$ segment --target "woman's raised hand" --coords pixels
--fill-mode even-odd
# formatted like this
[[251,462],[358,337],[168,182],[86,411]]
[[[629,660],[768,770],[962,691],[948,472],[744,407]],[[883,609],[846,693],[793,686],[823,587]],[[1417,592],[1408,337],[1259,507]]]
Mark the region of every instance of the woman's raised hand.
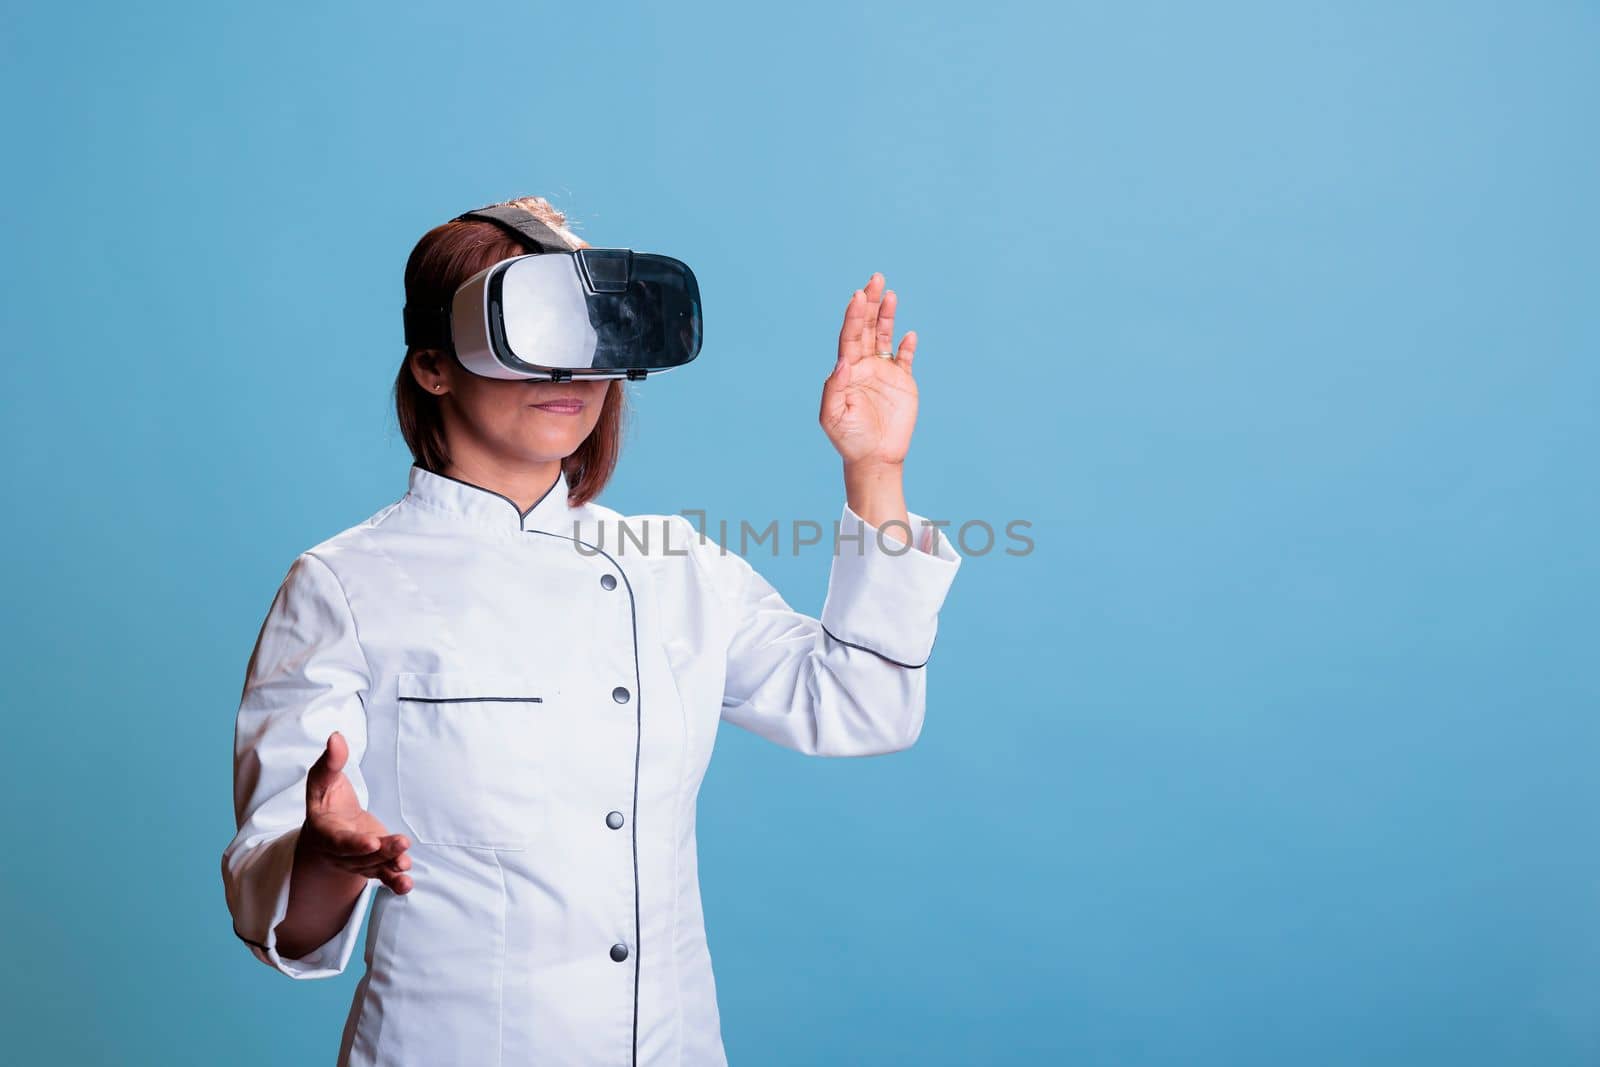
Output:
[[365,877],[376,877],[397,894],[410,891],[413,880],[403,872],[411,867],[408,838],[401,834],[389,834],[380,821],[362,808],[354,787],[343,771],[348,757],[348,742],[337,730],[329,736],[324,752],[308,771],[305,820],[299,846],[304,853],[329,866]]
[[[912,369],[917,340],[915,332],[907,332],[896,350],[893,341],[897,294],[886,289],[883,274],[874,272],[865,288],[854,292],[847,306],[839,338],[837,362],[824,383],[819,422],[848,467],[897,467],[904,461],[917,415],[918,395]],[[894,359],[878,356],[877,352],[895,352]]]

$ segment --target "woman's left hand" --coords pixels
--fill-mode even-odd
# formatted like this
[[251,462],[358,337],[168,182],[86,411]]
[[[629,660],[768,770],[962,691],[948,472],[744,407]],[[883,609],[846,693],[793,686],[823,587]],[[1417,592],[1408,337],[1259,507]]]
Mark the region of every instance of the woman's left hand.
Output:
[[[918,408],[918,393],[912,370],[917,335],[908,331],[897,350],[893,349],[894,317],[898,295],[886,289],[883,274],[874,271],[865,290],[854,291],[846,310],[838,344],[838,359],[823,388],[819,422],[848,468],[897,468],[906,458]],[[879,351],[896,351],[895,359],[878,356]]]

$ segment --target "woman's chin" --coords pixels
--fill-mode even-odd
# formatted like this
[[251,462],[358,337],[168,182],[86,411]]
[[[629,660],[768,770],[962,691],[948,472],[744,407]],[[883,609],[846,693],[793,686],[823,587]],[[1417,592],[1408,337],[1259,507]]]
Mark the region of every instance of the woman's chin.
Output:
[[530,462],[545,462],[553,458],[564,458],[573,454],[582,443],[583,438],[568,434],[539,434],[520,439],[515,444],[513,451],[518,452]]

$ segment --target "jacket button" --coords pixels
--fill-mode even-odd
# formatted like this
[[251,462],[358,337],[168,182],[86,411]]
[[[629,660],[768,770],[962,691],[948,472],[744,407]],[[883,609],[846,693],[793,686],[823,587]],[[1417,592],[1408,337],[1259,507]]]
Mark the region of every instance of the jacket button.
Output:
[[619,703],[626,703],[629,699],[630,695],[628,689],[621,686],[615,687],[612,694],[615,701]]
[[624,824],[624,818],[621,812],[615,811],[610,811],[606,817],[606,823],[609,828],[618,829]]
[[604,589],[611,590],[615,588],[617,583],[614,575],[608,573],[601,576],[600,583]]
[[619,943],[612,946],[610,950],[610,956],[614,961],[621,962],[627,959],[629,952],[628,947],[624,944]]

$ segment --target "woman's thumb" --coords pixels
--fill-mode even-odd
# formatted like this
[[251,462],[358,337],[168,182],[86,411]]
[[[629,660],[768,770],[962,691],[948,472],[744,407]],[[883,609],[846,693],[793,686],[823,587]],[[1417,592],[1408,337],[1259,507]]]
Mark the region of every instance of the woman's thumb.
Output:
[[340,732],[336,731],[329,736],[323,752],[311,768],[309,774],[312,787],[318,793],[325,791],[329,779],[342,771],[348,756],[348,744]]
[[342,771],[348,757],[348,744],[341,732],[335,731],[329,736],[325,750],[326,762],[326,769],[332,772]]

